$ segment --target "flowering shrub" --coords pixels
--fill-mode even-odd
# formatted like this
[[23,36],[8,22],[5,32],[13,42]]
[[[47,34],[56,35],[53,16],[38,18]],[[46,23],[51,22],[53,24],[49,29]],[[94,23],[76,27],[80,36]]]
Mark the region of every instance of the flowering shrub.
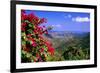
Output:
[[21,61],[24,62],[42,62],[50,60],[47,58],[51,56],[51,58],[54,54],[54,48],[52,47],[52,43],[43,37],[43,34],[48,34],[48,32],[46,28],[44,27],[46,26],[41,27],[43,26],[39,26],[43,23],[45,23],[48,21],[44,18],[40,18],[36,16],[36,15],[32,13],[33,14],[26,14],[24,10],[22,10],[21,13],[21,47],[22,45],[21,50]]

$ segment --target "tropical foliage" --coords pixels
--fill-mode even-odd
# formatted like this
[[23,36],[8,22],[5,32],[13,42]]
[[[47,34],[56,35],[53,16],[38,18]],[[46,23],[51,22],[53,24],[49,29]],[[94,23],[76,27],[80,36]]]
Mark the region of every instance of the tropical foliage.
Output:
[[21,13],[21,46],[22,46],[21,50],[21,54],[22,62],[36,62],[49,61],[48,56],[53,56],[54,54],[54,48],[52,47],[52,43],[48,41],[48,40],[43,37],[43,34],[48,34],[48,32],[46,28],[44,27],[46,26],[41,27],[40,25],[43,23],[46,23],[47,20],[44,18],[40,18],[36,16],[33,14],[26,14],[24,10],[22,10]]

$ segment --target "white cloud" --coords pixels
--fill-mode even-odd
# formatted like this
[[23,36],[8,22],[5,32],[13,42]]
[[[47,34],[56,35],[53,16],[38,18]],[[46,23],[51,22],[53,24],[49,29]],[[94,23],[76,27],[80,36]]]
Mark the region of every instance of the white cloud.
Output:
[[89,22],[91,20],[87,17],[81,17],[77,16],[79,17],[72,18],[72,21],[79,22]]

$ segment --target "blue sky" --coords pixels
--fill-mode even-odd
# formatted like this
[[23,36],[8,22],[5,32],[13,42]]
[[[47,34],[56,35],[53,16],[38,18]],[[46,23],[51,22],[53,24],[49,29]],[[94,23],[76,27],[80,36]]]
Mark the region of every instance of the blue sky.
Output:
[[46,18],[47,19],[47,23],[41,25],[45,25],[46,27],[51,26],[53,27],[52,31],[70,31],[74,32],[72,31],[79,32],[90,32],[90,13],[84,13],[80,12],[82,13],[76,12],[63,12],[49,11],[42,11],[30,10],[26,10],[26,13],[29,14],[29,13],[33,13],[37,16],[41,18]]

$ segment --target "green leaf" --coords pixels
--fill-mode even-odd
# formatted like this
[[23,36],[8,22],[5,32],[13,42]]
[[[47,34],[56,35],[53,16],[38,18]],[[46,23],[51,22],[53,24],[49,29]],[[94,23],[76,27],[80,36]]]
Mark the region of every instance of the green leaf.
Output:
[[32,56],[32,54],[28,53],[26,54],[27,58],[28,58]]
[[47,47],[45,46],[43,46],[44,50],[47,51]]
[[21,35],[24,36],[25,36],[25,32],[22,32]]
[[22,41],[22,45],[26,45],[26,41]]
[[29,23],[31,23],[27,20],[26,20],[23,22]]
[[21,53],[25,55],[27,53],[23,50],[21,50]]
[[32,29],[28,29],[27,32],[27,33],[32,34],[33,33]]
[[33,27],[33,24],[29,23],[31,24],[28,24],[29,27]]
[[27,40],[26,43],[28,45],[32,44],[31,43],[31,41]]

